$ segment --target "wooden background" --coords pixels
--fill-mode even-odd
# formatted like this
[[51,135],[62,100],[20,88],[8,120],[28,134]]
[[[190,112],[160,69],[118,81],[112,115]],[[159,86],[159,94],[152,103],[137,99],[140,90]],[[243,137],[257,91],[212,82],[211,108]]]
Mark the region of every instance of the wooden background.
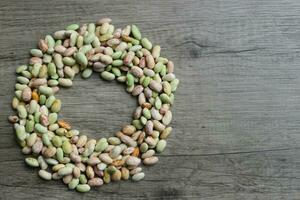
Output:
[[[0,7],[0,151],[0,199],[167,199],[300,199],[300,14],[300,0],[175,0],[171,1],[153,0],[132,0],[122,1],[98,0],[38,1],[0,0]],[[95,189],[85,195],[68,190],[62,183],[53,181],[47,182],[38,178],[37,171],[26,167],[20,149],[16,144],[12,127],[7,121],[7,116],[13,113],[10,107],[16,77],[14,73],[16,67],[27,62],[29,49],[34,48],[39,38],[74,22],[83,23],[93,22],[103,16],[111,16],[115,25],[123,27],[128,24],[136,23],[145,35],[154,43],[161,44],[163,55],[173,60],[176,65],[175,72],[181,83],[176,96],[173,125],[174,133],[170,138],[165,152],[159,156],[160,162],[154,166],[143,170],[147,173],[144,181],[134,183],[129,181],[111,184]],[[136,104],[135,99],[131,98],[120,85],[101,81],[95,73],[91,80],[83,81],[79,76],[71,89],[61,91],[59,95],[63,101],[62,116],[71,121],[74,127],[93,137],[109,136],[119,129],[122,124],[130,121],[130,116]]]

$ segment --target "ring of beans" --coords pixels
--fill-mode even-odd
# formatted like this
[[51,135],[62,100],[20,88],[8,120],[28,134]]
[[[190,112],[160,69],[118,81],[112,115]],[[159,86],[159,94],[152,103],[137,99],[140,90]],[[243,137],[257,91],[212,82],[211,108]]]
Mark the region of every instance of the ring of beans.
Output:
[[[170,108],[174,101],[174,94],[179,83],[173,72],[174,68],[173,62],[160,55],[161,47],[157,45],[153,45],[147,38],[143,37],[139,29],[136,25],[127,26],[123,29],[115,28],[111,23],[111,19],[103,18],[94,23],[80,25],[74,24],[67,26],[65,30],[60,30],[39,40],[38,48],[30,50],[31,57],[28,64],[19,66],[16,70],[18,76],[12,106],[16,111],[17,115],[9,116],[9,121],[13,122],[18,142],[22,148],[22,152],[26,155],[25,161],[28,166],[40,168],[38,175],[45,180],[55,180],[62,179],[64,183],[68,185],[69,189],[75,189],[80,192],[88,192],[91,186],[98,186],[115,181],[131,179],[137,182],[145,177],[140,164],[149,165],[157,164],[158,160],[156,153],[160,153],[166,148],[166,140],[172,131],[171,123],[172,115]],[[86,79],[90,77],[93,72],[98,73],[106,82],[115,80],[125,84],[127,92],[138,98],[138,105],[133,114],[131,123],[124,126],[113,137],[96,139],[89,138],[72,127],[70,123],[61,118],[59,114],[62,102],[54,95],[59,91],[59,87],[71,87],[76,74],[81,73],[82,78]]]

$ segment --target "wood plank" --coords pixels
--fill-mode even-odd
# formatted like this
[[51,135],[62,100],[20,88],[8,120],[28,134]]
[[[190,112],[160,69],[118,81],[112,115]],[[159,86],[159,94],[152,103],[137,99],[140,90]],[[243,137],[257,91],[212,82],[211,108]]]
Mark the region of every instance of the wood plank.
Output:
[[[2,137],[0,141],[0,190],[2,199],[67,199],[71,198],[82,199],[98,198],[107,199],[294,199],[299,198],[300,172],[299,168],[300,142],[299,130],[300,126],[300,88],[300,55],[300,2],[295,0],[261,0],[245,1],[229,0],[225,1],[193,0],[181,1],[177,0],[119,1],[113,4],[110,0],[99,1],[95,0],[87,1],[71,0],[66,2],[54,0],[50,2],[31,0],[24,2],[13,0],[0,2],[0,88],[0,133]],[[165,152],[159,156],[160,161],[156,166],[146,169],[146,179],[140,183],[124,182],[104,186],[83,195],[68,190],[60,183],[43,181],[38,178],[35,171],[26,167],[15,141],[12,127],[8,124],[6,117],[13,112],[9,106],[12,97],[15,80],[14,69],[19,65],[27,62],[29,49],[35,47],[37,40],[47,34],[64,27],[70,23],[90,23],[103,16],[111,16],[116,26],[124,26],[135,22],[149,39],[162,46],[162,54],[175,62],[176,66],[175,73],[181,81],[176,97],[173,122],[174,132],[168,141],[168,146]],[[77,77],[73,88],[62,91],[59,95],[63,102],[62,116],[71,121],[74,126],[92,137],[110,136],[128,121],[137,102],[124,92],[123,87],[117,84],[103,82],[96,73],[89,81]]]

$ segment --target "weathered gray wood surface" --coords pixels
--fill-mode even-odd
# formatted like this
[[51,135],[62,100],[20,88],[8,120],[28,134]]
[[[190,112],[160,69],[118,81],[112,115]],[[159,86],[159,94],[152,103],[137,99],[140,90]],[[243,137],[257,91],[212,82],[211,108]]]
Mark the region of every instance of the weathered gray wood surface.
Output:
[[[0,131],[0,199],[166,199],[300,199],[300,14],[300,0],[207,0],[163,1],[159,0],[127,1],[94,0],[88,1],[74,0],[64,1],[11,0],[7,1],[1,0],[0,5]],[[16,66],[27,62],[29,49],[35,47],[37,41],[46,34],[65,27],[68,23],[78,22],[83,23],[92,22],[103,16],[110,16],[118,27],[133,23],[141,27],[143,34],[162,46],[162,54],[174,61],[176,65],[176,74],[182,80],[176,96],[173,125],[175,132],[168,141],[168,148],[160,157],[160,162],[155,166],[145,169],[146,175],[145,180],[138,183],[122,182],[107,185],[82,195],[69,190],[61,183],[52,181],[48,182],[39,179],[36,171],[25,166],[22,155],[14,139],[13,129],[7,121],[7,116],[12,113],[10,103],[14,89]],[[119,84],[102,82],[96,74],[89,80],[85,81],[78,77],[73,88],[60,92],[63,103],[63,116],[72,122],[74,126],[91,136],[97,137],[111,135],[120,128],[121,124],[128,122],[136,103]]]

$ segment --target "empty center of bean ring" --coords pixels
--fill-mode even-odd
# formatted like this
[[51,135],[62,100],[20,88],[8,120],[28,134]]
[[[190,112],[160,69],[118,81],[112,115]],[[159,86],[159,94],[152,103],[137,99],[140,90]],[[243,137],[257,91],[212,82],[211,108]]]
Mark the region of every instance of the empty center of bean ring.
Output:
[[[9,121],[14,124],[17,140],[22,149],[22,153],[26,154],[25,163],[32,167],[39,168],[38,175],[45,180],[56,180],[60,179],[71,189],[75,189],[79,192],[88,192],[92,186],[99,186],[115,181],[132,179],[134,181],[138,181],[144,178],[141,165],[155,165],[158,161],[157,153],[161,153],[166,148],[166,141],[172,130],[170,126],[172,115],[170,108],[174,101],[174,93],[179,82],[173,72],[174,66],[172,62],[160,54],[161,48],[158,44],[154,46],[147,38],[143,37],[137,26],[133,25],[115,29],[109,18],[103,18],[94,23],[80,25],[74,24],[67,26],[65,30],[61,30],[40,40],[37,48],[30,51],[31,57],[28,64],[19,66],[16,70],[18,76],[12,106],[16,111],[17,115],[9,116]],[[127,92],[138,98],[138,105],[134,112],[131,124],[123,126],[120,131],[116,133],[114,137],[94,139],[82,134],[59,116],[62,102],[54,96],[59,91],[59,87],[72,87],[72,81],[76,74],[81,73],[82,78],[86,79],[90,77],[93,71],[100,74],[101,78],[107,81],[117,80],[125,85]]]

